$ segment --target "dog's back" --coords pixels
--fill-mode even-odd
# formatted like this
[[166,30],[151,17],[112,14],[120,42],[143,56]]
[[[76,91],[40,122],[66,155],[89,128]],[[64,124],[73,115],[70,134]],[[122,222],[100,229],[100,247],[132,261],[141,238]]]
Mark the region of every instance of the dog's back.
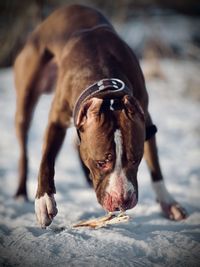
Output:
[[[118,35],[104,15],[95,9],[89,7],[78,5],[73,5],[58,9],[54,12],[41,24],[40,24],[32,34],[28,42],[36,47],[43,56],[45,63],[38,81],[38,86],[43,92],[49,90],[49,84],[56,79],[55,71],[56,65],[64,71],[66,77],[66,72],[69,72],[69,76],[73,77],[74,82],[70,79],[74,83],[81,79],[81,88],[77,85],[77,91],[82,90],[89,85],[82,82],[85,80],[87,84],[87,79],[82,79],[81,75],[85,77],[89,75],[93,77],[94,82],[104,77],[118,77],[125,81],[130,88],[134,89],[134,94],[141,103],[144,109],[146,108],[147,100],[143,76],[138,61],[128,46]],[[137,74],[137,78],[133,75],[133,73]],[[69,87],[69,81],[65,79],[67,83]],[[73,72],[73,66],[75,66],[75,70]],[[50,62],[49,58],[53,59]],[[134,83],[134,88],[131,87]],[[81,69],[79,72],[77,68]]]
[[78,5],[69,5],[71,6],[62,7],[54,12],[45,20],[41,23],[31,35],[30,40],[34,42],[39,45],[42,44],[46,46],[51,50],[55,50],[55,46],[60,47],[65,45],[67,40],[75,33],[81,31],[87,30],[97,26],[98,25],[105,25],[108,27],[112,28],[112,26],[106,18],[99,12],[95,9],[84,6]]

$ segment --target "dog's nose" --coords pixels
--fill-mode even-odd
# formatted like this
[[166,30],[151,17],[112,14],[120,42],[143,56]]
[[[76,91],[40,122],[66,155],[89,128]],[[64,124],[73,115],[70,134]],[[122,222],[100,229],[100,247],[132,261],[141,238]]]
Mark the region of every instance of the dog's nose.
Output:
[[102,205],[104,209],[110,212],[122,210],[125,211],[125,210],[133,208],[137,203],[137,197],[136,193],[132,191],[129,191],[125,193],[127,194],[121,195],[120,195],[116,192],[114,192],[106,193],[104,198],[103,201],[103,205]]

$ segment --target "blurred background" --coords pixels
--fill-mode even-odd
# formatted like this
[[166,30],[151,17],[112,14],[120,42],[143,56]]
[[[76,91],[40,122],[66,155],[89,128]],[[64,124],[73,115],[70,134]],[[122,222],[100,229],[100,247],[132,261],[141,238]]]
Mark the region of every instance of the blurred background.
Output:
[[34,27],[49,15],[52,11],[60,6],[72,3],[80,3],[95,7],[101,10],[112,22],[122,36],[136,52],[139,57],[175,57],[188,58],[198,60],[200,59],[200,2],[197,0],[117,0],[113,1],[97,0],[85,0],[81,1],[63,0],[8,0],[4,1],[0,1],[0,67],[6,67],[11,66],[16,55],[23,45],[27,37]]

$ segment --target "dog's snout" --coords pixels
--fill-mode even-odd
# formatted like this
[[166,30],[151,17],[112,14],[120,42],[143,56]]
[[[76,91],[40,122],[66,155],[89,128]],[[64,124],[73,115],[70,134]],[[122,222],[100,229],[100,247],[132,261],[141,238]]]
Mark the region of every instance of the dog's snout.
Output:
[[114,192],[106,193],[104,198],[103,201],[103,205],[104,209],[110,212],[121,210],[125,210],[133,208],[137,203],[137,196],[135,192],[131,190],[130,190],[125,193],[126,194],[121,195],[116,192]]

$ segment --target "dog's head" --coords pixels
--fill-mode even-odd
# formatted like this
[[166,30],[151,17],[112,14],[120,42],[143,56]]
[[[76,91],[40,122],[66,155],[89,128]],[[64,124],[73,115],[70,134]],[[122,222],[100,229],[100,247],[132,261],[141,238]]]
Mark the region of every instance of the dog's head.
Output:
[[113,100],[107,101],[97,98],[93,98],[85,102],[80,109],[77,118],[76,125],[79,131],[81,141],[80,144],[80,154],[84,163],[90,171],[90,176],[99,202],[107,211],[124,210],[132,208],[137,204],[138,195],[137,176],[138,167],[143,155],[143,151],[145,135],[145,130],[144,115],[136,99],[127,95],[120,100],[114,101],[115,108],[111,105]]

